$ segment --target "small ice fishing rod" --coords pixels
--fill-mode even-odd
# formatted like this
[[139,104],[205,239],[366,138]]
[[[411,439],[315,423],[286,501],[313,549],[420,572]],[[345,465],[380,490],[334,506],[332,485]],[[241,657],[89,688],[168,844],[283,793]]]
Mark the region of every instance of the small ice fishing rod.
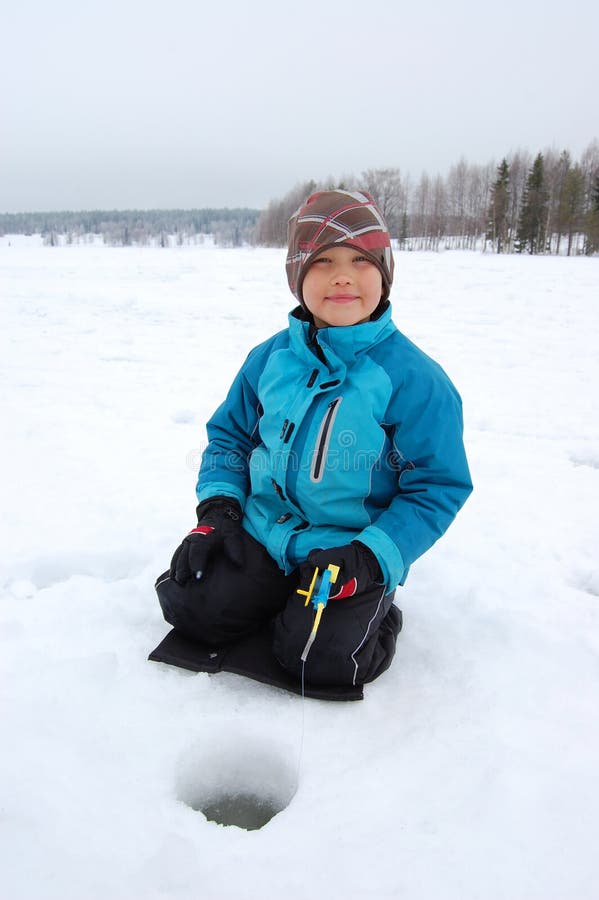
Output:
[[[331,564],[320,574],[319,567],[316,567],[307,590],[297,588],[297,593],[305,597],[305,607],[311,602],[316,613],[311,631],[300,658],[302,664],[301,671],[301,690],[302,700],[305,696],[304,689],[304,681],[305,663],[319,627],[323,612],[328,602],[331,590],[331,585],[335,583],[341,567]],[[302,701],[302,727],[300,747],[297,766],[297,777],[299,783],[299,776],[303,754],[305,720],[304,722],[305,705]]]
[[313,607],[316,612],[312,629],[300,658],[304,664],[315,638],[323,613],[328,601],[332,585],[336,582],[341,567],[331,564],[325,569],[319,577],[319,568],[315,568],[308,590],[297,589],[297,593],[306,597],[305,606],[311,601]]

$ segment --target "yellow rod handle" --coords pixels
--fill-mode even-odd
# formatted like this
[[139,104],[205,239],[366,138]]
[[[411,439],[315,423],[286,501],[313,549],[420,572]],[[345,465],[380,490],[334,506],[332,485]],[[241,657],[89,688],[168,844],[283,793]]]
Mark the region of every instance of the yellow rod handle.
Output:
[[308,590],[297,589],[297,593],[301,595],[306,597],[305,606],[308,606],[314,591],[315,584],[319,573],[318,567],[316,567],[310,584]]

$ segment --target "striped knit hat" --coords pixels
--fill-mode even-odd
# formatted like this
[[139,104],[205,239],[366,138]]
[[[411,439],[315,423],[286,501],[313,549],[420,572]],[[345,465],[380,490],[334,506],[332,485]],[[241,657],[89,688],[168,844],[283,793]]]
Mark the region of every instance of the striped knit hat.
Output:
[[311,195],[288,221],[288,254],[286,262],[287,277],[292,292],[303,306],[302,287],[303,280],[315,256],[326,249],[339,245],[354,247],[375,264],[381,272],[383,285],[382,300],[387,301],[393,278],[394,263],[391,249],[389,232],[384,220],[371,195],[365,192],[353,192],[335,190],[318,192]]

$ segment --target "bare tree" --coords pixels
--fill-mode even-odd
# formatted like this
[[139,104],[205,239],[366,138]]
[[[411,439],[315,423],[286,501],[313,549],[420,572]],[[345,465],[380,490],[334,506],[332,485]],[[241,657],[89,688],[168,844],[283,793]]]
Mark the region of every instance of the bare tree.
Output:
[[430,225],[430,209],[431,181],[427,172],[423,172],[417,185],[413,193],[412,210],[412,225],[411,230],[414,237],[413,245],[415,249],[423,249],[427,247]]
[[467,247],[475,250],[480,240],[484,250],[484,240],[487,223],[487,212],[489,205],[491,189],[495,170],[495,162],[490,162],[485,165],[471,165],[471,170],[467,198],[467,210],[469,226]]
[[465,157],[461,157],[458,163],[450,167],[447,179],[445,195],[447,218],[448,233],[456,238],[453,245],[460,247],[466,234],[466,215],[467,193],[469,174],[469,168]]
[[444,180],[441,175],[437,175],[433,182],[431,214],[431,230],[432,236],[431,249],[438,250],[441,242],[447,236],[447,193]]
[[399,168],[380,168],[378,169],[369,169],[363,172],[361,178],[361,186],[373,196],[383,215],[393,237],[398,237],[400,229],[401,215],[404,209],[403,198],[404,192]]
[[261,214],[258,220],[254,234],[255,243],[262,246],[278,247],[287,245],[287,227],[289,219],[307,197],[318,189],[316,181],[309,181],[297,185],[280,200],[273,200]]

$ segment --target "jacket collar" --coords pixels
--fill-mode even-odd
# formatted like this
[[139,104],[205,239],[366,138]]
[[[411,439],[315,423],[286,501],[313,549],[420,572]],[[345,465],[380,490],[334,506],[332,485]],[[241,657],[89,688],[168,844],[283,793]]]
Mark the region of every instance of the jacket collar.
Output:
[[298,355],[305,356],[307,350],[312,360],[316,356],[327,365],[330,371],[334,371],[341,363],[350,364],[361,354],[388,337],[396,328],[391,318],[392,312],[390,304],[378,318],[358,325],[330,327],[317,329],[301,307],[297,307],[289,315],[290,346]]

